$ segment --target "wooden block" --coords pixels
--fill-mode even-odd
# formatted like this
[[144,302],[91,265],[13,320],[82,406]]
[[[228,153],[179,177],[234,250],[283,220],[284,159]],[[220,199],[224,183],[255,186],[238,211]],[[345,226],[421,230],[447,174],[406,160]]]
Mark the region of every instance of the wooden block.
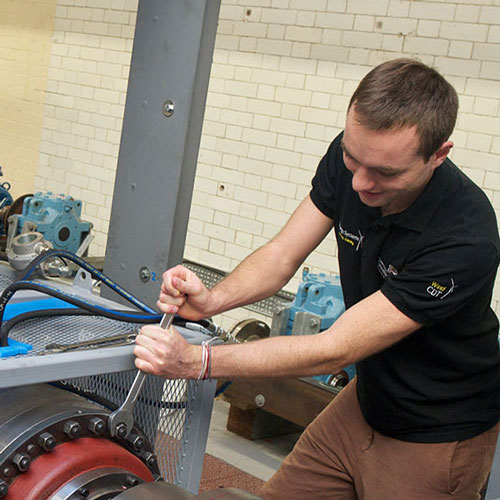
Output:
[[[223,392],[223,398],[231,405],[227,425],[227,429],[249,439],[257,439],[295,432],[306,427],[338,393],[338,390],[324,388],[308,383],[301,379],[277,379],[253,380],[236,380]],[[221,386],[227,381],[221,380],[217,385]]]

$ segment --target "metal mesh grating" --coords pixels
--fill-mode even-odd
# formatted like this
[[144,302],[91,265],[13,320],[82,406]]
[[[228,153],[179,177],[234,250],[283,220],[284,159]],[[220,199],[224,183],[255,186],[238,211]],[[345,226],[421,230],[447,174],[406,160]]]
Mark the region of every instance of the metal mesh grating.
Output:
[[[134,413],[134,417],[136,424],[154,445],[154,449],[161,475],[166,481],[178,483],[179,469],[185,456],[186,429],[189,424],[190,409],[195,397],[197,382],[181,380],[166,380],[150,375],[146,380],[136,405]],[[136,370],[126,372],[95,376],[70,379],[65,382],[78,390],[95,395],[94,400],[111,410],[117,407],[122,403],[135,376]]]
[[[266,299],[244,306],[244,308],[250,310],[272,317],[277,309],[285,302],[292,302],[295,296],[293,293],[282,290],[274,295]],[[200,279],[208,288],[212,288],[227,275],[224,272],[189,261],[184,261],[184,265],[192,271],[196,273]]]
[[12,276],[7,274],[3,272],[0,272],[0,290],[2,290],[2,291],[15,281],[15,280]]
[[116,335],[132,333],[138,330],[140,325],[129,323],[121,322],[102,317],[90,316],[72,316],[70,317],[36,318],[23,321],[14,326],[9,333],[9,338],[33,345],[33,350],[22,357],[39,355],[49,343],[67,344]]

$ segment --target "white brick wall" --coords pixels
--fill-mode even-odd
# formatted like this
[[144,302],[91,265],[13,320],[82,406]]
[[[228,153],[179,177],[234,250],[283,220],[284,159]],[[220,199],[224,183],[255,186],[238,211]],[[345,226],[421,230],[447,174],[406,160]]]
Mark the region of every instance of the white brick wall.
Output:
[[58,0],[52,42],[52,53],[47,82],[40,162],[43,167],[38,169],[35,181],[36,190],[60,192],[74,196],[83,200],[82,218],[93,221],[95,239],[90,250],[93,254],[104,255],[120,137],[137,4],[137,0]]
[[[461,107],[452,158],[489,194],[500,217],[500,6],[498,0],[445,0],[437,2],[394,0],[222,0],[216,45],[186,247],[186,258],[228,271],[245,256],[275,234],[307,192],[315,167],[333,137],[343,128],[348,100],[359,80],[372,66],[389,59],[402,56],[417,57],[441,71],[458,89]],[[101,255],[104,250],[116,159],[137,0],[59,0],[56,19],[37,181],[37,189],[62,190],[82,197],[85,213],[99,228],[92,252]],[[337,272],[334,241],[328,238],[305,263],[314,271]],[[494,305],[499,312],[500,286],[496,287]],[[295,291],[300,274],[291,283],[288,289]]]

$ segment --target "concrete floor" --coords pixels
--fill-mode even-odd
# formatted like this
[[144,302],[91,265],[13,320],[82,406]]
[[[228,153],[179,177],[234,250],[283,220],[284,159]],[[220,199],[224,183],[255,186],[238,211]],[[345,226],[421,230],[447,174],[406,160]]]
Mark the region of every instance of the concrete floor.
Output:
[[251,441],[225,429],[229,408],[229,403],[217,398],[214,403],[209,434],[207,441],[206,453],[216,457],[248,473],[265,481],[277,470],[282,460],[292,449],[299,436],[298,433],[282,436]]

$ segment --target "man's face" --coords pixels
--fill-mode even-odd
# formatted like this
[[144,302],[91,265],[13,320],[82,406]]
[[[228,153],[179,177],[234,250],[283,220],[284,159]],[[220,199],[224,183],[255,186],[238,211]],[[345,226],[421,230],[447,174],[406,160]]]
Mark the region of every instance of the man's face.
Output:
[[408,127],[392,130],[371,130],[366,128],[357,121],[354,105],[348,112],[345,130],[342,141],[343,157],[346,167],[353,174],[352,187],[358,194],[362,202],[368,206],[381,208],[383,215],[401,212],[407,208],[416,200],[431,178],[434,171],[445,159],[453,143],[443,143],[446,150],[444,154],[435,153],[428,162],[424,161],[423,157],[417,154],[419,142],[415,127]]

